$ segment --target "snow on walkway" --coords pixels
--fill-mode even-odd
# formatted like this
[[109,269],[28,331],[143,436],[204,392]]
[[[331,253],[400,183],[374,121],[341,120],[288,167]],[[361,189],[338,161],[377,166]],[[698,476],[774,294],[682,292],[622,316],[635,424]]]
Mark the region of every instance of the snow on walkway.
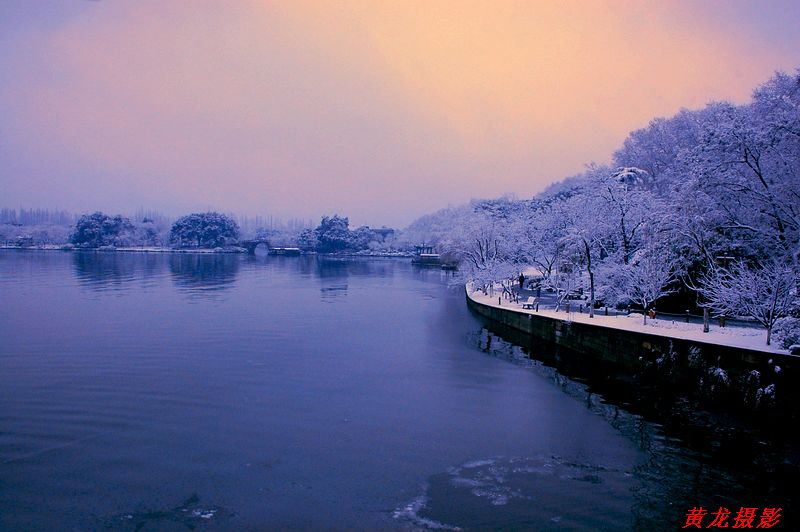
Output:
[[[567,322],[575,322],[598,326],[625,330],[671,338],[675,338],[705,343],[755,350],[767,353],[788,354],[788,350],[782,349],[775,345],[766,346],[766,331],[761,328],[734,326],[720,327],[710,324],[710,332],[702,333],[702,324],[690,323],[669,319],[648,319],[646,325],[642,323],[642,314],[636,314],[613,316],[606,316],[595,311],[595,318],[590,318],[587,311],[583,313],[573,311],[568,314],[564,311],[557,312],[553,309],[523,310],[521,302],[516,303],[505,300],[498,304],[499,290],[492,296],[485,295],[480,291],[474,292],[468,287],[467,292],[471,299],[485,305],[526,314],[531,314],[561,320]],[[573,304],[573,310],[578,305]]]

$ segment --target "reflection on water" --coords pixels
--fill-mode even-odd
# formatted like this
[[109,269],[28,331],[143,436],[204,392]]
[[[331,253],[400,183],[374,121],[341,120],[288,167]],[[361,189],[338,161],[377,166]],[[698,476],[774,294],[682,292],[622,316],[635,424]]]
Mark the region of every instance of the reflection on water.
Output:
[[200,254],[184,253],[169,254],[169,268],[174,282],[177,287],[195,295],[209,295],[232,287],[236,280],[241,261],[239,255],[224,253]]
[[395,261],[391,259],[374,259],[316,256],[313,260],[315,276],[320,280],[320,294],[324,301],[328,302],[335,301],[338,297],[346,296],[349,285],[348,280],[351,276],[358,276],[379,279],[383,282],[389,282],[394,273]]
[[164,258],[145,253],[135,253],[127,254],[111,252],[96,252],[88,251],[71,253],[76,278],[81,285],[87,289],[96,291],[117,290],[126,290],[133,286],[141,288],[151,286],[153,278],[163,274],[165,267]]
[[463,290],[450,290],[446,272],[413,268],[407,261],[264,256],[112,253],[0,252],[0,530],[342,529],[371,529],[432,527],[651,530],[678,528],[689,506],[792,506],[796,459],[781,441],[710,423],[690,408],[643,397],[623,375],[484,324],[466,310]]
[[165,275],[168,270],[175,285],[186,293],[198,297],[209,296],[216,292],[232,287],[235,283],[241,262],[240,257],[232,254],[153,253],[95,252],[75,252],[71,254],[77,281],[84,288],[94,291],[124,291],[134,288],[148,288],[156,285],[159,277]]
[[[240,267],[243,263],[253,267],[267,267],[297,274],[304,279],[317,278],[321,293],[326,297],[335,297],[337,292],[346,292],[348,287],[347,279],[352,275],[387,279],[392,277],[394,270],[393,260],[358,259],[317,256],[286,257],[246,256],[222,253],[176,253],[100,252],[88,251],[71,253],[76,278],[82,287],[95,291],[123,291],[133,286],[141,288],[152,286],[155,278],[165,275],[167,267],[175,285],[185,293],[194,297],[214,296],[216,292],[223,291],[235,286]],[[57,256],[52,253],[29,254],[37,268],[45,268],[49,260]]]
[[316,257],[315,266],[315,275],[319,278],[320,296],[324,302],[331,302],[335,301],[339,298],[347,295],[348,285],[348,279],[354,265],[349,261],[342,259],[322,257]]
[[[670,529],[685,516],[687,509],[702,505],[707,508],[727,507],[735,511],[741,506],[760,507],[793,507],[799,496],[795,484],[800,472],[800,446],[791,431],[779,432],[743,425],[735,419],[705,411],[681,398],[669,397],[668,391],[643,388],[634,384],[629,376],[617,373],[613,368],[552,345],[545,344],[500,324],[488,323],[469,335],[471,342],[482,352],[527,368],[545,377],[566,394],[583,402],[588,410],[600,416],[644,452],[647,459],[630,471],[639,484],[633,492],[635,502],[631,507],[636,530]],[[797,522],[797,515],[784,515],[782,523],[791,529]]]

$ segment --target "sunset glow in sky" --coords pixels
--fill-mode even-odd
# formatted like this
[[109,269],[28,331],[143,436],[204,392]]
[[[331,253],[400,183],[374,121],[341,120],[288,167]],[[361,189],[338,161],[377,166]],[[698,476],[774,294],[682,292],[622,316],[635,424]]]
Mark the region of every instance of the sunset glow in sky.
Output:
[[239,213],[313,218],[337,212],[358,224],[403,226],[421,214],[477,197],[493,197],[506,193],[529,197],[554,181],[581,171],[586,162],[606,162],[630,130],[646,125],[650,119],[719,99],[746,102],[752,89],[777,70],[794,71],[800,64],[800,2],[484,1],[282,1],[278,2],[96,1],[27,2],[21,0],[0,5],[0,206],[60,208],[75,211],[131,212],[140,206],[176,214],[210,208]]

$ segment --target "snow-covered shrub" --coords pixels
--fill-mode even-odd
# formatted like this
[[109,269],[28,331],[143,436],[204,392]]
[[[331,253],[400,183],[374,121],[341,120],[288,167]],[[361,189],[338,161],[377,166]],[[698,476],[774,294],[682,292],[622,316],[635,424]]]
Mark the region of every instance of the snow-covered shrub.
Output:
[[693,345],[689,347],[687,359],[688,365],[693,368],[702,368],[704,365],[703,357],[701,348]]
[[728,373],[720,367],[710,367],[707,371],[708,378],[707,378],[706,382],[709,388],[708,390],[711,396],[714,396],[719,391],[727,389],[730,384],[730,379]]
[[769,385],[764,388],[760,388],[757,390],[755,398],[756,406],[769,406],[773,404],[775,400],[775,383]]
[[655,363],[659,370],[669,373],[674,369],[674,366],[677,359],[677,353],[674,351],[671,340],[670,343],[670,347],[668,351],[656,359]]
[[708,369],[709,377],[717,383],[727,385],[729,384],[730,380],[726,371],[719,367],[714,367]]
[[773,328],[773,335],[779,345],[784,348],[788,348],[794,344],[800,344],[800,319],[793,317],[784,317],[777,320]]

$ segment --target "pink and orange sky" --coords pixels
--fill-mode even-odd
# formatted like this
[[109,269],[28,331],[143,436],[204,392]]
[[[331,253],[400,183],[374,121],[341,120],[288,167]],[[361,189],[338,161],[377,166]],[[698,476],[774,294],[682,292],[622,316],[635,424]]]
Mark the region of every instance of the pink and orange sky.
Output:
[[75,211],[131,212],[140,206],[176,214],[198,209],[316,219],[323,214],[347,214],[355,224],[404,226],[423,213],[478,197],[493,197],[506,193],[529,197],[556,180],[580,172],[586,162],[606,162],[630,130],[645,126],[650,119],[719,99],[746,102],[753,88],[778,70],[793,71],[800,63],[800,2],[794,1],[523,1],[190,1],[18,1],[0,5],[0,206],[60,208]]

